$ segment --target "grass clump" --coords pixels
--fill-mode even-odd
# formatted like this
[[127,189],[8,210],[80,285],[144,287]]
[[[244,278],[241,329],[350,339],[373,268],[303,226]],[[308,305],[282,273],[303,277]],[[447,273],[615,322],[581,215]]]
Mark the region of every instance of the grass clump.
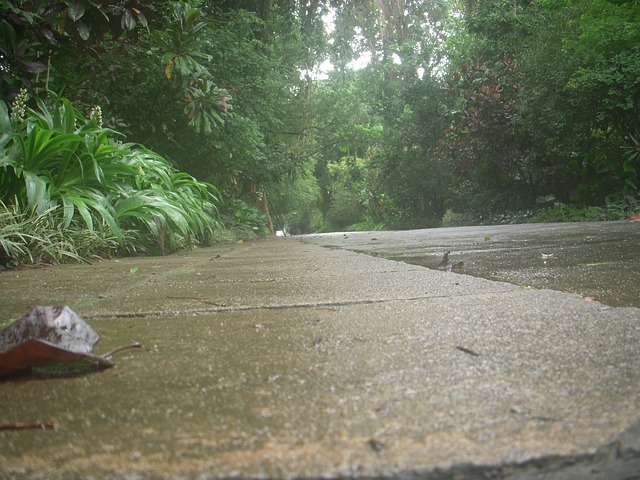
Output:
[[6,267],[38,263],[63,263],[67,261],[88,262],[93,258],[125,253],[127,248],[134,249],[135,232],[123,232],[121,240],[113,236],[108,236],[101,232],[65,227],[55,208],[39,213],[33,210],[26,212],[22,212],[17,202],[9,206],[0,201],[0,263]]

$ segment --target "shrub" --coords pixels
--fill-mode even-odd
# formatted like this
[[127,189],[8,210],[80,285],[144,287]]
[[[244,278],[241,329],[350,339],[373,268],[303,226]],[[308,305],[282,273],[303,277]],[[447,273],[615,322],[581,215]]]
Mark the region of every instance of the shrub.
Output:
[[121,133],[102,127],[100,111],[95,108],[90,118],[86,118],[66,99],[57,100],[50,109],[38,98],[37,109],[25,108],[23,97],[22,104],[14,104],[10,115],[6,104],[0,101],[0,200],[28,214],[34,213],[56,221],[55,228],[96,233],[98,238],[113,238],[118,243],[151,253],[172,252],[179,248],[209,241],[220,226],[215,205],[217,192],[213,185],[202,182],[172,167],[164,158],[140,145],[120,142]]

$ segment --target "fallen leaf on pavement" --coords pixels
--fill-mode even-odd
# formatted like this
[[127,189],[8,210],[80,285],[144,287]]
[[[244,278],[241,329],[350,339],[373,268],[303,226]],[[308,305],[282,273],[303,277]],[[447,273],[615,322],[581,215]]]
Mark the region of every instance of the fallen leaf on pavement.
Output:
[[[41,366],[59,362],[74,362],[78,360],[89,360],[104,368],[111,367],[115,365],[109,358],[117,349],[102,356],[92,353],[93,346],[99,341],[99,334],[80,317],[68,307],[36,306],[19,320],[0,330],[0,377],[33,367]],[[125,348],[141,346],[136,343]]]

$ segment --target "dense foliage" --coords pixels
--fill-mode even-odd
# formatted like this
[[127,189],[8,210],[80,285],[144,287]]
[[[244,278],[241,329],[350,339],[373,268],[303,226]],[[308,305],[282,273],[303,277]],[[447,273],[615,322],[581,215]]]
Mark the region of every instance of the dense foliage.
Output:
[[[4,101],[0,165],[0,217],[16,219],[0,236],[5,253],[16,252],[15,233],[36,214],[53,216],[55,227],[98,236],[113,250],[167,251],[209,240],[225,226],[243,234],[261,234],[270,226],[300,231],[358,228],[397,228],[505,221],[605,219],[622,218],[638,210],[640,179],[640,4],[627,0],[357,0],[211,0],[179,2],[63,0],[34,2],[1,0],[0,28],[0,89]],[[20,95],[23,88],[29,94],[24,108]]]
[[[638,209],[640,110],[640,6],[637,2],[590,0],[560,2],[539,0],[513,2],[502,0],[451,2],[404,1],[370,2],[369,15],[353,14],[338,20],[336,39],[354,33],[372,54],[368,67],[356,73],[358,88],[368,91],[370,110],[385,133],[362,160],[370,166],[367,185],[377,198],[384,199],[384,208],[370,202],[363,215],[373,224],[400,227],[504,221],[568,220],[624,218]],[[365,8],[366,2],[343,2],[342,11]],[[338,164],[343,161],[337,154],[326,162]],[[340,78],[341,70],[332,73],[332,78]]]
[[[217,213],[214,205],[216,189],[172,167],[159,155],[139,145],[119,142],[117,132],[101,127],[101,110],[95,109],[89,119],[85,118],[64,98],[49,108],[39,99],[37,112],[20,104],[23,98],[19,98],[11,117],[5,104],[0,101],[0,198],[11,200],[11,207],[4,206],[3,216],[12,209],[17,212],[31,212],[37,222],[53,222],[57,229],[84,232],[83,239],[94,237],[115,253],[124,249],[162,253],[175,251],[178,247],[210,241],[219,225],[216,219]],[[26,242],[12,241],[9,232],[16,230],[15,240],[25,240],[23,234],[31,231],[18,231],[9,220],[0,237],[3,255],[24,260],[25,253],[33,260],[32,248],[24,248]],[[60,260],[60,255],[52,251],[47,254],[51,259]],[[25,216],[17,213],[15,223],[20,224]]]

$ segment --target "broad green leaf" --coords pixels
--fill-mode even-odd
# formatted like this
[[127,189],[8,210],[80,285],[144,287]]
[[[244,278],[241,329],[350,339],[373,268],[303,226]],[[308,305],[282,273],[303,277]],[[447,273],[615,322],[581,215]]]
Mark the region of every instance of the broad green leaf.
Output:
[[63,225],[66,229],[70,225],[73,219],[75,208],[74,204],[67,198],[62,197],[63,205]]
[[125,30],[131,31],[135,29],[136,23],[136,21],[131,12],[129,9],[125,9],[121,21],[121,27]]
[[61,120],[60,125],[65,133],[75,133],[75,110],[71,102],[67,99],[62,99],[62,107],[60,110],[62,116]]
[[174,55],[174,53],[172,52],[166,52],[161,58],[160,63],[164,65],[165,64],[166,64],[173,59]]
[[97,180],[100,184],[104,184],[105,182],[105,176],[103,170],[98,162],[93,157],[92,161],[93,167],[93,171]]
[[44,121],[46,125],[46,128],[52,129],[55,128],[53,118],[47,107],[41,97],[37,96],[36,100],[38,107],[38,117]]
[[148,29],[148,21],[146,17],[142,12],[138,11],[136,11],[136,13],[138,20],[144,27]]
[[80,20],[76,22],[78,32],[80,36],[84,41],[88,40],[90,36],[90,32],[91,28],[89,24],[84,23],[84,22]]
[[126,198],[119,199],[114,205],[114,208],[119,219],[122,220],[132,216],[140,216],[147,218],[151,215],[146,211],[144,207],[149,204],[146,198],[141,192],[136,192],[133,196]]
[[88,230],[92,232],[94,229],[93,220],[88,208],[87,207],[85,202],[81,198],[75,197],[68,198],[75,206],[78,212],[82,218]]
[[71,19],[76,23],[85,13],[85,6],[82,0],[75,0],[69,3],[67,10],[68,14]]
[[3,20],[0,23],[0,50],[7,52],[15,52],[17,45],[16,33],[12,25],[10,25],[7,21]]
[[42,178],[30,172],[24,172],[25,186],[26,188],[28,205],[35,209],[38,213],[42,213],[50,208],[51,208],[51,201],[47,187],[47,182]]
[[8,112],[8,107],[4,101],[0,100],[0,132],[5,133],[13,132],[13,128],[11,124],[10,116]]

